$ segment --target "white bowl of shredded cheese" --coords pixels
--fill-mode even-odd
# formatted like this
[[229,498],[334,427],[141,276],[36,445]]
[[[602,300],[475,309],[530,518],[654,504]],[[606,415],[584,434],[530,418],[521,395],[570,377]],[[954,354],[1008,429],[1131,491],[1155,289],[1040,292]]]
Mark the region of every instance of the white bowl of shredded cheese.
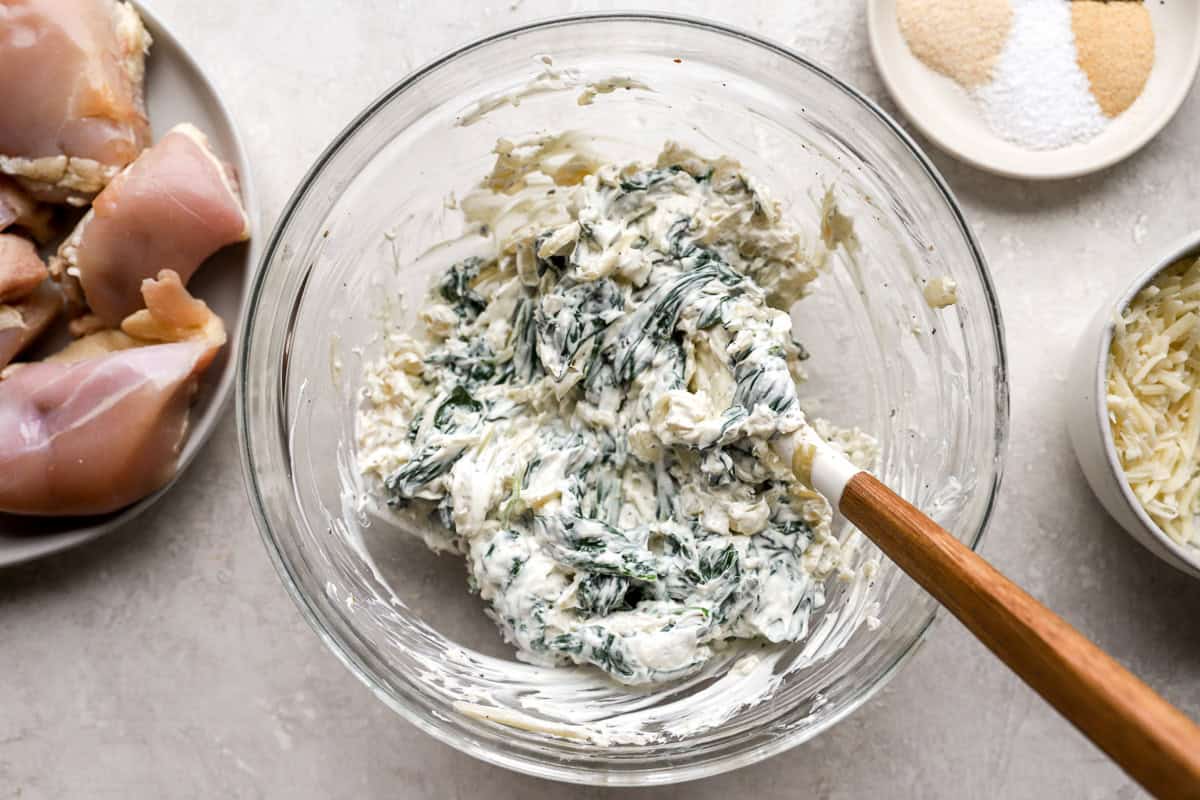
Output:
[[1187,574],[1200,578],[1200,472],[1197,449],[1200,431],[1200,238],[1199,231],[1171,245],[1163,257],[1124,288],[1113,304],[1102,307],[1081,339],[1070,379],[1072,410],[1068,422],[1070,436],[1085,477],[1106,509],[1124,529],[1153,553]]

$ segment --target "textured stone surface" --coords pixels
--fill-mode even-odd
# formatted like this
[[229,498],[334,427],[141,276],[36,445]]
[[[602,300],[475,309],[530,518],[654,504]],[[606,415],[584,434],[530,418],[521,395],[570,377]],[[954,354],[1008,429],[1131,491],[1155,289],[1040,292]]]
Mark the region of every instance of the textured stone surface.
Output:
[[[285,594],[258,538],[242,488],[234,426],[229,418],[171,496],[120,534],[50,560],[0,574],[0,797],[258,797],[551,798],[570,790],[479,763],[426,736],[388,711],[325,650]],[[1200,100],[1194,93],[1170,127],[1139,154],[1099,176],[1055,184],[1028,184],[989,177],[934,153],[985,246],[1002,301],[1011,356],[1013,407],[1008,469],[997,515],[983,548],[985,555],[1196,718],[1200,716],[1200,585],[1155,559],[1119,530],[1092,498],[1071,455],[1064,428],[1064,373],[1075,338],[1096,305],[1171,240],[1199,224],[1200,174],[1194,167]],[[826,735],[769,762],[685,787],[696,798],[898,797],[1133,797],[1137,788],[950,619],[942,619],[913,661],[874,701]],[[409,70],[452,46],[523,21],[608,4],[535,1],[495,4],[329,0],[321,3],[274,3],[263,0],[151,0],[153,8],[199,58],[229,102],[246,137],[266,215],[257,228],[262,236],[313,157],[363,105]],[[862,0],[746,1],[736,3],[696,2],[685,9],[771,36],[813,57],[894,111],[870,62]],[[609,797],[617,791],[571,790],[579,798]],[[678,789],[638,793],[646,799],[677,796]]]

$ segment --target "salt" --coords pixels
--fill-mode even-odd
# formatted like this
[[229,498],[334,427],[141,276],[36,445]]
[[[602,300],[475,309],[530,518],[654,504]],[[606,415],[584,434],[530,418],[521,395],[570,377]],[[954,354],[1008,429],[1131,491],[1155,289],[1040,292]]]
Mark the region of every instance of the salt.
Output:
[[1010,0],[1013,13],[1009,37],[992,69],[992,81],[971,91],[992,131],[1015,144],[1034,150],[1056,149],[1093,138],[1104,129],[1108,120],[1090,90],[1088,79],[1078,64],[1072,25],[1070,4],[1057,0]]

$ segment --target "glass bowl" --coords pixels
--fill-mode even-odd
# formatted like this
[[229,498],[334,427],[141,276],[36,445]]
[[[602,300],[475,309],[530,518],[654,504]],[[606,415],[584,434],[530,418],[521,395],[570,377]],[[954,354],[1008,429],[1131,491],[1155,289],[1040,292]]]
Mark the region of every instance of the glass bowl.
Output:
[[[845,523],[837,523],[854,577],[831,578],[807,641],[766,649],[756,667],[727,658],[682,684],[635,692],[606,683],[595,670],[534,667],[517,661],[466,585],[462,559],[429,552],[419,534],[364,511],[355,461],[354,423],[363,362],[379,355],[385,326],[412,322],[431,276],[449,263],[455,240],[466,233],[455,203],[490,170],[497,137],[580,129],[612,157],[652,159],[667,138],[709,155],[733,155],[783,202],[793,221],[816,238],[826,191],[853,220],[859,248],[838,248],[816,290],[793,311],[797,337],[812,352],[804,395],[811,411],[878,436],[881,447],[880,477],[973,547],[983,533],[998,487],[1007,421],[1006,370],[999,311],[982,255],[945,183],[907,135],[874,104],[820,68],[775,44],[707,22],[644,14],[611,14],[552,20],[496,35],[452,53],[403,80],[364,111],[319,158],[289,203],[267,247],[253,290],[241,356],[238,413],[246,480],[265,543],[286,586],[320,637],[379,698],[421,729],[473,756],[532,775],[576,782],[633,785],[688,780],[756,762],[813,737],[857,708],[878,690],[920,640],[937,610],[933,601],[895,568]],[[924,282],[944,275],[958,282],[958,305],[935,311],[923,298]],[[590,104],[578,102],[584,83],[629,77],[649,87],[598,94]]]

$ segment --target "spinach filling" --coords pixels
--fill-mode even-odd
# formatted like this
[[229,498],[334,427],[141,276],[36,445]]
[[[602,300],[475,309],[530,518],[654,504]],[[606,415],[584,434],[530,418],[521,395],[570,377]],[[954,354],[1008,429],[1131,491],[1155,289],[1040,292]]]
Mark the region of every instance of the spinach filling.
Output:
[[[422,354],[419,387],[404,434],[410,456],[382,480],[389,504],[424,503],[471,565],[471,582],[492,606],[503,633],[529,661],[594,665],[625,684],[664,681],[691,674],[713,656],[713,644],[738,637],[794,642],[807,634],[811,613],[825,602],[822,577],[814,573],[814,541],[830,549],[821,501],[801,492],[784,467],[763,464],[766,439],[794,429],[801,420],[795,382],[804,352],[766,298],[778,292],[756,282],[810,268],[794,253],[784,259],[763,255],[788,247],[799,236],[764,214],[764,201],[729,161],[684,160],[650,169],[606,168],[584,179],[564,206],[576,237],[564,248],[562,222],[538,230],[535,218],[527,238],[493,259],[472,258],[450,265],[434,286],[433,299],[453,311],[452,332],[432,339]],[[673,397],[725,404],[711,409],[712,433],[672,441],[656,431],[658,408]],[[712,232],[730,214],[741,222],[724,238]],[[714,355],[723,379],[697,357],[700,346]],[[520,248],[527,248],[533,273],[518,275]]]

